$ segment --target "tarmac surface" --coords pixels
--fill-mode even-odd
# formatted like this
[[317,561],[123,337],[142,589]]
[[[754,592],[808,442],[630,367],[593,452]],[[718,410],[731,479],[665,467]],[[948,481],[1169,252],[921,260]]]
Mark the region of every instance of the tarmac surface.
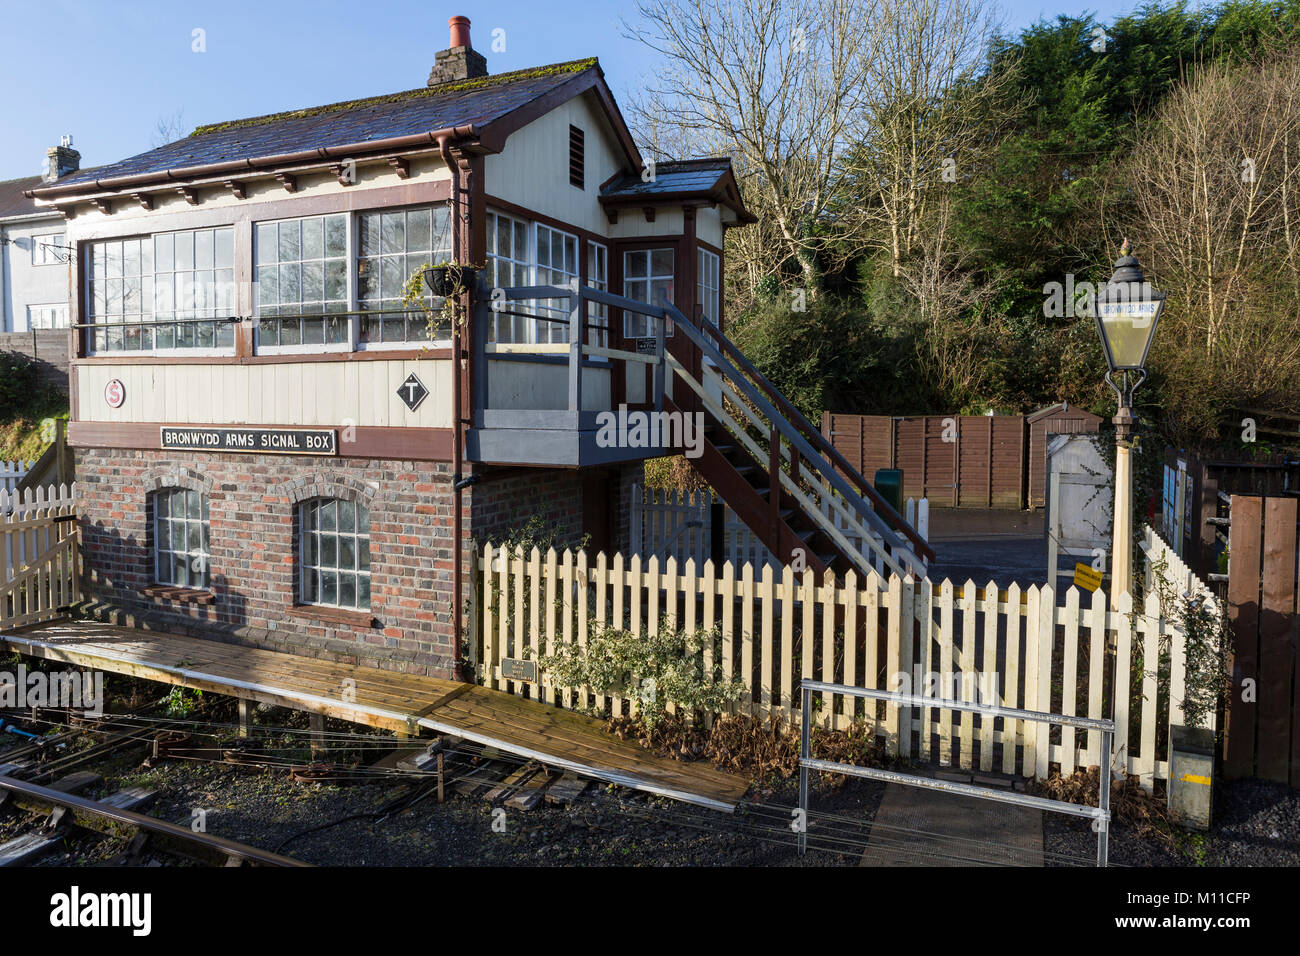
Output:
[[1043,512],[976,509],[932,509],[930,513],[929,540],[937,555],[929,575],[932,581],[940,582],[947,578],[955,584],[963,584],[969,579],[981,587],[992,580],[1002,589],[1016,582],[1023,588],[1047,583],[1047,556]]

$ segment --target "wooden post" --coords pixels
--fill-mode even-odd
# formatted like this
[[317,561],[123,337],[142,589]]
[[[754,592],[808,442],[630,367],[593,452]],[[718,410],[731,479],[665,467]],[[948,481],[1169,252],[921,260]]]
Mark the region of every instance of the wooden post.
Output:
[[253,720],[253,715],[255,703],[252,699],[240,698],[238,702],[238,737],[247,738],[252,736]]
[[779,558],[787,561],[790,555],[780,554],[781,548],[779,529],[779,518],[781,494],[780,434],[774,423],[769,430],[769,489],[768,494],[770,538],[769,545]]
[[324,727],[324,717],[319,714],[310,714],[309,719],[310,743],[313,759],[325,750]]
[[569,310],[570,351],[569,364],[569,410],[580,416],[582,408],[583,347],[582,334],[582,310],[583,302],[578,281],[575,277],[570,283]]

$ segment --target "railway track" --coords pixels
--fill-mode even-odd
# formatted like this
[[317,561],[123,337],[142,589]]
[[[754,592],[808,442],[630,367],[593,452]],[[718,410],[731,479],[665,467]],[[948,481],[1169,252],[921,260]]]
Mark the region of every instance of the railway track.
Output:
[[112,862],[119,865],[139,864],[161,856],[177,858],[209,866],[245,866],[303,867],[311,864],[214,835],[195,832],[175,824],[141,814],[131,808],[146,805],[153,794],[137,789],[123,791],[99,802],[69,793],[0,775],[0,806],[10,805],[38,816],[34,826],[0,846],[0,866],[28,864],[51,852],[77,830],[130,838],[129,847]]

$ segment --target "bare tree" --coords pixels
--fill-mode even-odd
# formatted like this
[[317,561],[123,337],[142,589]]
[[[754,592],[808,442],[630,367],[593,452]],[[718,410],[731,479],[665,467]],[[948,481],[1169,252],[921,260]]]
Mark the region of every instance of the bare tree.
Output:
[[627,27],[629,35],[647,45],[658,57],[658,71],[632,109],[635,125],[653,143],[700,144],[731,154],[746,202],[761,221],[735,242],[734,254],[754,284],[794,263],[810,291],[819,287],[819,255],[845,251],[862,237],[856,221],[835,208],[847,175],[840,159],[858,104],[863,65],[870,60],[872,12],[877,0],[642,0],[638,4],[639,23]]
[[1204,393],[1207,411],[1196,427],[1208,432],[1214,401],[1275,401],[1295,408],[1300,375],[1300,53],[1292,52],[1242,66],[1223,63],[1203,65],[1166,98],[1139,140],[1123,177],[1134,203],[1130,231],[1150,250],[1142,260],[1170,296],[1157,346],[1159,356],[1189,395]]
[[178,140],[187,135],[183,117],[183,109],[179,108],[174,113],[161,115],[157,118],[154,131],[151,137],[151,148],[156,148]]
[[875,27],[877,38],[862,65],[863,89],[854,127],[860,142],[848,162],[873,224],[874,243],[888,254],[894,276],[902,278],[905,261],[915,250],[927,216],[935,210],[939,224],[947,224],[947,212],[933,207],[950,203],[953,185],[969,176],[994,146],[998,127],[1010,121],[1021,105],[1010,93],[1015,70],[1008,64],[997,70],[988,68],[987,54],[997,26],[988,0],[878,0]]

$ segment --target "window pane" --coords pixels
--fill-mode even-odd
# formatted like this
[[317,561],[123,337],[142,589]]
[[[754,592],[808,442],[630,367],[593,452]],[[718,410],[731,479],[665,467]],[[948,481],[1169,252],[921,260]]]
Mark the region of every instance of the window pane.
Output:
[[212,232],[206,230],[195,233],[195,256],[194,267],[198,269],[212,269],[214,265],[214,237]]
[[427,251],[432,249],[431,216],[430,210],[413,210],[407,214],[407,252]]
[[[631,278],[640,278],[646,276],[647,258],[646,254],[641,252],[630,252],[625,254],[625,266],[624,268],[625,276]],[[632,293],[628,293],[629,297],[634,297]]]
[[371,256],[378,255],[380,251],[380,215],[376,213],[363,214],[360,219],[360,255],[365,256]]
[[382,213],[381,218],[381,253],[397,253],[404,252],[404,226],[402,213]]
[[216,269],[233,268],[233,231],[228,229],[217,229],[215,233],[215,258],[214,265]]
[[674,252],[670,249],[658,249],[651,252],[651,267],[653,275],[658,276],[671,275],[674,267]]
[[281,262],[290,261],[299,261],[301,249],[300,221],[296,220],[279,223],[278,230],[279,252],[279,258]]
[[[302,280],[301,297],[304,303],[318,303],[324,299],[324,263],[319,262],[305,262],[302,267]],[[318,308],[308,310],[303,311],[322,311]]]
[[191,270],[195,267],[194,248],[194,233],[176,233],[175,238],[175,267],[177,271]]
[[325,243],[327,257],[342,257],[346,255],[346,216],[337,215],[326,217],[325,222]]
[[324,257],[324,228],[323,221],[319,219],[310,219],[302,221],[302,256],[303,260],[320,259]]
[[256,244],[256,259],[259,264],[275,264],[278,260],[278,248],[277,227],[275,223],[259,223],[257,227]]

